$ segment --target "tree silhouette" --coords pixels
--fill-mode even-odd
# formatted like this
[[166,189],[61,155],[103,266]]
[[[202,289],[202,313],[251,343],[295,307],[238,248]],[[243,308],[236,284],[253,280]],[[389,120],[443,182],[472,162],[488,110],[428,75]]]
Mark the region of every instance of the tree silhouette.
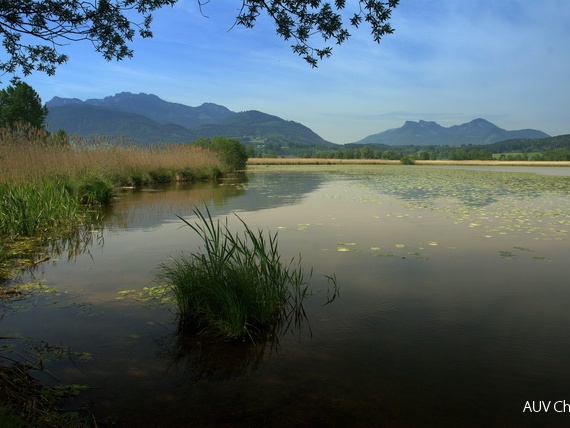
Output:
[[[57,67],[68,60],[68,56],[57,50],[68,43],[84,40],[91,42],[96,50],[107,60],[120,60],[133,56],[133,50],[128,46],[137,35],[143,38],[152,37],[151,25],[154,12],[166,6],[173,6],[178,0],[6,0],[0,2],[0,39],[7,56],[0,60],[0,72],[14,74],[20,69],[25,76],[37,71],[54,74]],[[373,40],[378,43],[384,35],[394,32],[388,21],[399,0],[361,0],[352,3],[353,11],[348,12],[345,0],[335,0],[334,3],[318,0],[242,0],[242,5],[237,15],[235,24],[250,28],[254,27],[259,16],[266,13],[274,22],[277,34],[285,40],[293,40],[292,50],[315,68],[319,60],[330,57],[332,53],[330,42],[340,45],[350,37],[348,27],[359,27],[363,21],[369,24]],[[200,10],[204,10],[210,0],[197,0]]]

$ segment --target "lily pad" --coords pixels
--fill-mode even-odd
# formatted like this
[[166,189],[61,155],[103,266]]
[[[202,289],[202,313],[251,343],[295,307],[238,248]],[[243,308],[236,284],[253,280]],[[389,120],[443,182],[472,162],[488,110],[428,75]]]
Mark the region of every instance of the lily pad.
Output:
[[514,259],[518,258],[518,255],[513,253],[509,251],[499,251],[500,257],[506,259]]

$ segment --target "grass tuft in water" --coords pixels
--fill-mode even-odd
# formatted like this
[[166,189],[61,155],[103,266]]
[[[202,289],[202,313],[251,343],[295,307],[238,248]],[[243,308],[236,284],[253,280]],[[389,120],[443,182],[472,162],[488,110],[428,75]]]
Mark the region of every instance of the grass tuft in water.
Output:
[[248,338],[252,340],[274,330],[293,314],[302,311],[302,303],[307,291],[300,259],[293,259],[287,264],[282,261],[278,251],[277,233],[265,235],[262,230],[253,231],[236,215],[245,230],[234,233],[229,229],[227,221],[213,220],[207,207],[205,214],[196,207],[193,211],[197,218],[197,223],[191,223],[181,218],[202,240],[203,250],[189,256],[181,255],[162,265],[157,279],[167,283],[174,293],[181,327],[196,332],[206,333],[227,340]]

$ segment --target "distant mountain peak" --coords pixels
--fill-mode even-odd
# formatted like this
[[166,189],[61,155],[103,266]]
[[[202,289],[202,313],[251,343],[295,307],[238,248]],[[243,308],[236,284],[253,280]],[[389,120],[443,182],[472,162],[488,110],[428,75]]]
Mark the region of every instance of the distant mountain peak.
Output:
[[497,125],[495,125],[485,119],[481,118],[478,118],[473,120],[469,123],[474,124],[480,126],[490,125],[495,126]]
[[393,146],[406,145],[445,145],[488,144],[503,140],[514,138],[546,138],[550,136],[542,131],[530,129],[507,131],[482,118],[478,118],[466,123],[444,127],[433,121],[406,121],[402,127],[392,129],[379,133],[371,135],[354,144],[381,144]]
[[49,107],[48,108],[53,106],[53,107],[66,105],[75,104],[81,104],[84,102],[77,98],[63,98],[55,96],[47,103],[45,104]]

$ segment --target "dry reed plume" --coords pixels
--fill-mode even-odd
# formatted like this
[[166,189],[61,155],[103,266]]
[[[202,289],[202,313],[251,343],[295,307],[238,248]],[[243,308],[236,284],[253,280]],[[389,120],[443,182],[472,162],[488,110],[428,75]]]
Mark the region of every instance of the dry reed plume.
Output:
[[225,167],[216,154],[203,148],[179,144],[145,147],[124,145],[114,146],[75,137],[69,146],[46,144],[46,133],[42,130],[25,129],[18,132],[0,130],[0,182],[17,183],[35,182],[61,175],[74,178],[90,175],[113,177],[128,176],[133,173],[148,173],[152,171],[170,170],[177,174],[184,171],[225,171]]

